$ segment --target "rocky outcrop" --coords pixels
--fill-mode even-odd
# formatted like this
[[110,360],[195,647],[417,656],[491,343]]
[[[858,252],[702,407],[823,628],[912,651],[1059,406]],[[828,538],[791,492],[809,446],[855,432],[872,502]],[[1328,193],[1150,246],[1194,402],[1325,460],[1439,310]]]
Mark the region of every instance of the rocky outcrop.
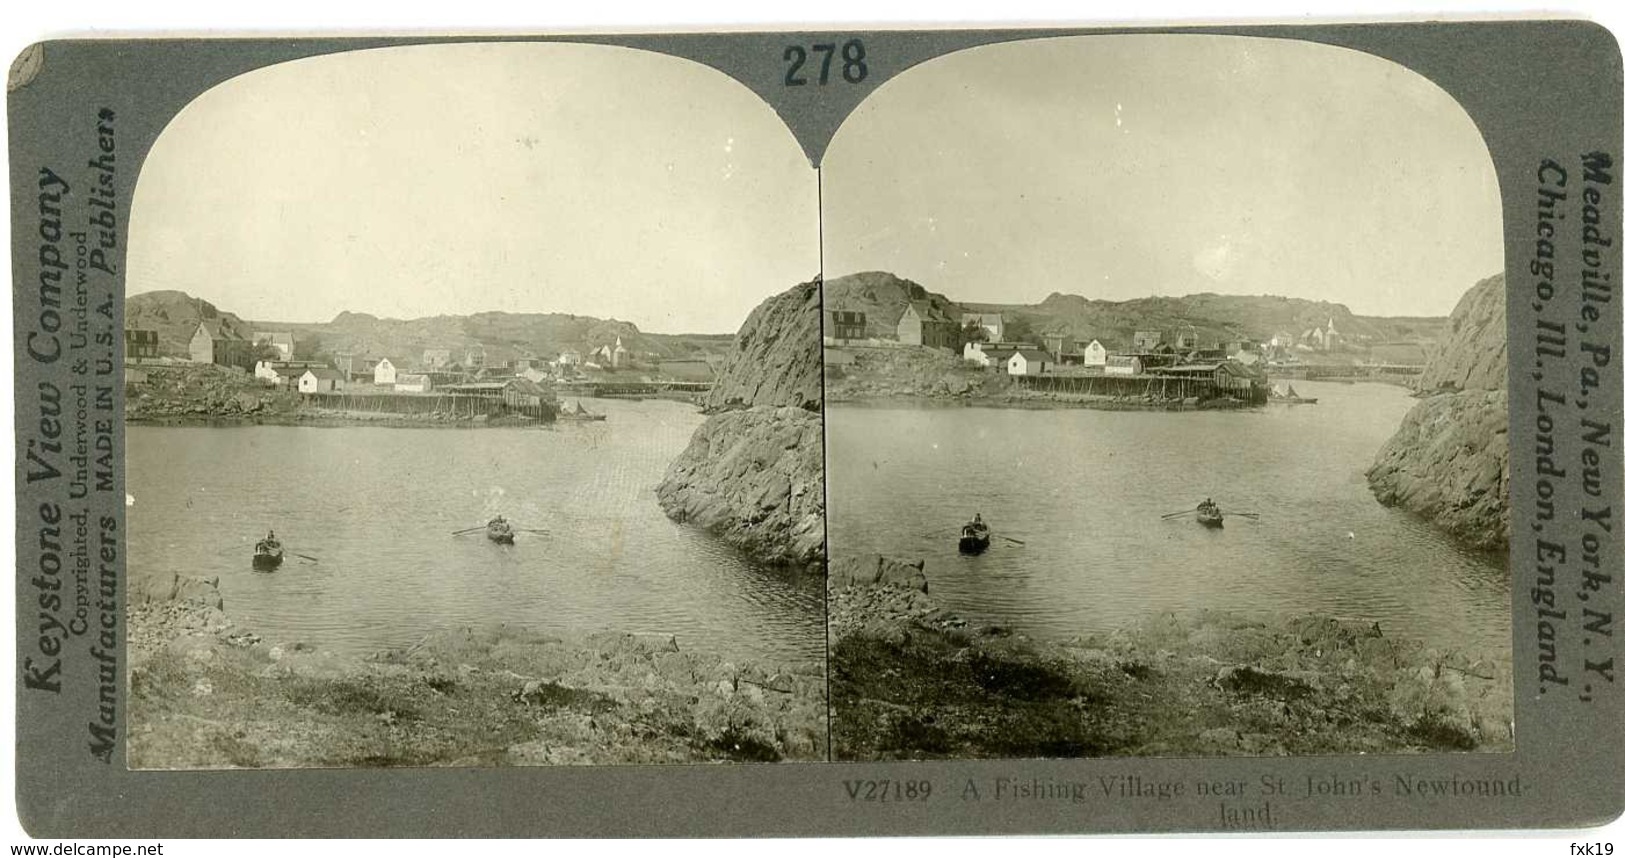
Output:
[[1507,546],[1509,522],[1505,310],[1504,277],[1498,274],[1477,284],[1464,295],[1450,318],[1450,332],[1420,378],[1418,387],[1428,395],[1407,414],[1397,432],[1381,449],[1366,476],[1379,502],[1416,512],[1474,547],[1500,550]]
[[656,493],[670,519],[696,524],[761,561],[790,567],[821,568],[824,558],[824,513],[821,355],[819,282],[812,280],[773,297],[754,310],[739,333],[714,387],[703,404],[713,414],[694,434],[688,447],[670,466]]
[[709,418],[695,433],[687,449],[670,466],[656,493],[668,516],[679,522],[693,523],[764,562],[787,566],[808,567],[821,564],[824,556],[824,517],[822,425],[818,413],[787,406],[727,412]]
[[1505,390],[1507,370],[1506,339],[1506,299],[1504,275],[1497,274],[1478,283],[1464,295],[1451,315],[1448,328],[1437,353],[1429,360],[1417,384],[1418,389],[1424,391],[1451,390]]
[[820,291],[818,280],[802,284],[765,301],[754,310],[739,331],[735,344],[723,363],[716,382],[701,404],[708,411],[745,407],[790,406],[811,411],[822,410]]

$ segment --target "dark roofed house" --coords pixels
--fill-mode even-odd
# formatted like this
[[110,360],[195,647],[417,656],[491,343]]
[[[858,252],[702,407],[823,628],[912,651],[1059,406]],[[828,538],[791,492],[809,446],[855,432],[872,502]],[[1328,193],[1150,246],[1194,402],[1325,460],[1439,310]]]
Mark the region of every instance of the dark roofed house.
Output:
[[252,368],[253,360],[251,344],[222,325],[216,320],[201,320],[190,341],[188,349],[190,358],[194,363],[209,364],[238,367],[246,370]]
[[839,342],[851,340],[864,339],[867,335],[867,317],[865,312],[852,310],[830,309],[825,311],[824,328],[824,337]]
[[962,335],[959,323],[927,301],[910,301],[898,322],[897,334],[900,343],[958,350]]
[[159,335],[156,330],[134,329],[126,329],[124,333],[125,347],[125,358],[127,362],[137,362],[144,359],[155,359],[159,357]]

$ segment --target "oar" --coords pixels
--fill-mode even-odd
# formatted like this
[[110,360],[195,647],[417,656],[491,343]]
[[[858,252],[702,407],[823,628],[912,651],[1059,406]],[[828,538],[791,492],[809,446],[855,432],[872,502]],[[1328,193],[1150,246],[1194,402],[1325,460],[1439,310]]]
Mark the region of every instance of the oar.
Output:
[[531,528],[515,528],[516,531],[548,535],[550,531]]
[[1241,516],[1255,518],[1260,517],[1261,513],[1251,512],[1232,512],[1227,515]]
[[319,559],[308,555],[293,552],[289,552],[294,556],[314,562],[320,562]]
[[1007,536],[999,535],[999,539],[1000,538],[1004,539],[1016,544],[1021,545],[1026,545],[1027,543],[1021,540],[1015,539]]
[[453,530],[452,535],[460,535],[486,529],[487,525],[483,525],[475,527],[454,531]]
[[1161,516],[1161,518],[1165,519],[1187,514],[1191,514],[1200,511],[1196,509],[1189,510],[1172,513]]

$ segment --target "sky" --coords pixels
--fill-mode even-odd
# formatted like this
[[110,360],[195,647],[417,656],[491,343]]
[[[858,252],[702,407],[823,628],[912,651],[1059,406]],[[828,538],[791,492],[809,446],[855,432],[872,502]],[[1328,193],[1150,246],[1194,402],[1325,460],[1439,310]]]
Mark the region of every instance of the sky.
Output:
[[828,277],[866,270],[887,270],[962,302],[1037,303],[1054,291],[1107,300],[1196,293],[1267,294],[1337,302],[1365,315],[1448,315],[1465,290],[1504,266],[1499,194],[1488,151],[1466,112],[1424,77],[1367,54],[1303,42],[1222,36],[1118,36],[1052,39],[971,49],[921,64],[875,90],[837,132],[823,161],[824,266]]
[[401,319],[482,311],[561,312],[631,321],[649,332],[732,333],[763,299],[812,278],[819,271],[817,176],[789,131],[761,99],[719,72],[684,60],[616,47],[551,44],[464,44],[366,50],[296,61],[249,73],[213,88],[188,105],[162,133],[141,171],[132,208],[127,290],[180,289],[253,321],[324,322],[345,310]]

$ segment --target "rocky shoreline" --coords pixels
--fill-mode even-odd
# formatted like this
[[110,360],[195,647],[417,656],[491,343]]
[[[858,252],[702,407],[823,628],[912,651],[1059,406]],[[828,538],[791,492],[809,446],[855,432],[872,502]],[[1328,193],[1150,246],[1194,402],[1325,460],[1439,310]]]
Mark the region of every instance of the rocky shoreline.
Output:
[[1424,396],[1407,414],[1395,435],[1383,446],[1365,475],[1378,501],[1414,512],[1475,549],[1504,551],[1508,548],[1510,517],[1505,292],[1504,275],[1496,275],[1478,283],[1464,295],[1451,315],[1450,330],[1438,353],[1429,361],[1417,383]]
[[1418,642],[1386,636],[1376,624],[1321,616],[1257,618],[1210,612],[1160,615],[1135,628],[1059,642],[1035,640],[1001,626],[973,624],[941,608],[929,597],[925,566],[868,555],[831,564],[830,602],[832,736],[836,760],[1114,756],[1186,756],[1503,751],[1512,750],[1512,691],[1509,665],[1482,656],[1429,649]]
[[438,412],[414,414],[342,410],[309,406],[298,393],[269,387],[251,376],[219,366],[172,364],[136,367],[149,373],[148,382],[128,386],[124,412],[127,425],[188,426],[288,425],[307,426],[370,426],[412,428],[458,428],[544,426],[553,422],[519,415],[488,416]]
[[559,423],[516,415],[491,418],[485,415],[457,415],[436,413],[416,414],[395,414],[311,408],[279,413],[186,415],[168,416],[126,417],[126,426],[195,426],[216,427],[262,425],[324,427],[372,426],[390,428],[463,429],[497,428],[552,427]]
[[960,405],[970,407],[1029,409],[1062,409],[1067,408],[1119,411],[1170,411],[1248,409],[1261,407],[1232,399],[1203,400],[1154,396],[1129,396],[1036,391],[1021,386],[1013,377],[967,366],[964,360],[953,353],[919,347],[853,348],[846,349],[854,355],[851,363],[827,373],[825,394],[827,403],[846,405]]
[[434,632],[409,647],[362,658],[342,657],[299,642],[272,642],[236,625],[228,616],[216,582],[175,575],[137,587],[128,612],[129,705],[128,764],[133,768],[271,768],[325,766],[404,766],[687,763],[719,761],[822,760],[827,755],[823,664],[753,665],[687,651],[672,637],[603,633],[561,637],[510,627]]

